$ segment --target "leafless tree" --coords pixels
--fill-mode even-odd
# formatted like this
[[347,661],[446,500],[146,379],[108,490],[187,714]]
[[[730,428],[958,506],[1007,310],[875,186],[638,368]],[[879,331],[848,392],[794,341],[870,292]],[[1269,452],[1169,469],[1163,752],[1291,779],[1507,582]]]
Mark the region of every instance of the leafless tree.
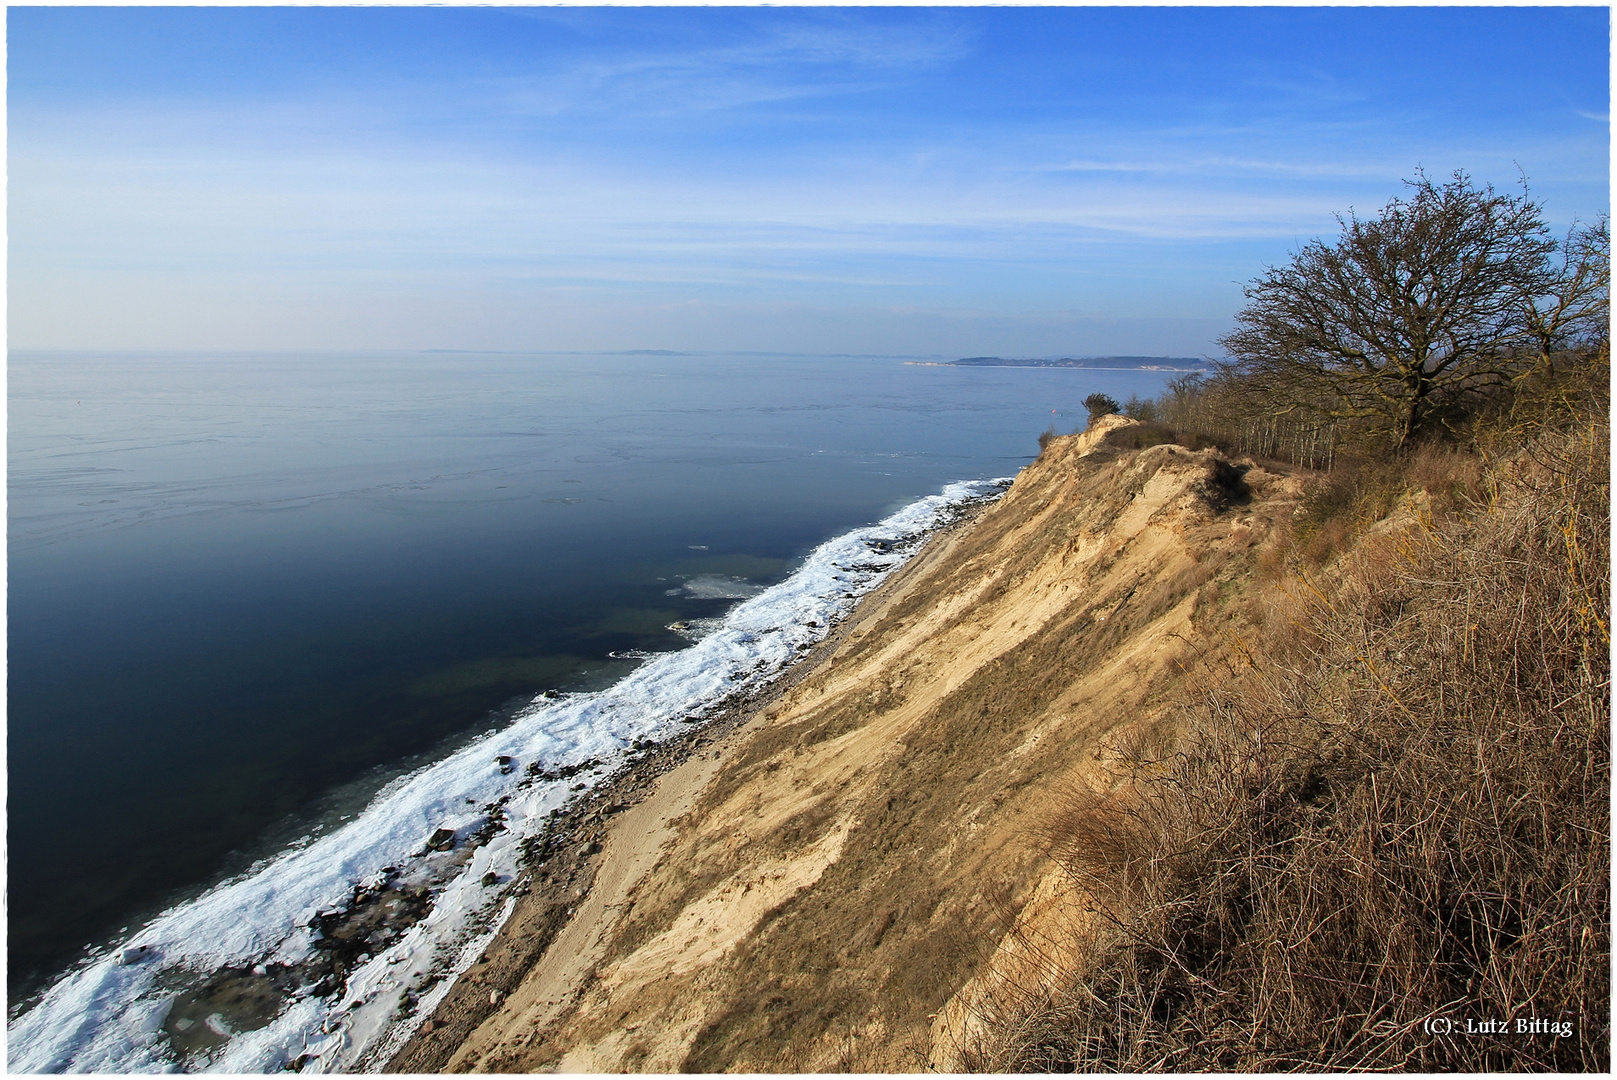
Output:
[[1572,352],[1609,351],[1610,319],[1610,240],[1608,220],[1603,217],[1591,226],[1575,226],[1560,247],[1561,258],[1556,270],[1556,288],[1542,295],[1523,297],[1524,320],[1533,348],[1535,365],[1541,368],[1552,365],[1557,357]]
[[1342,232],[1335,244],[1316,239],[1245,288],[1247,306],[1237,315],[1237,329],[1220,341],[1232,358],[1227,368],[1281,413],[1313,413],[1356,422],[1400,449],[1424,429],[1463,408],[1472,396],[1509,383],[1547,351],[1589,327],[1600,304],[1604,226],[1572,234],[1561,266],[1552,259],[1559,246],[1542,219],[1541,207],[1526,195],[1502,195],[1458,172],[1441,185],[1418,175],[1408,199],[1394,199],[1374,218],[1338,217]]

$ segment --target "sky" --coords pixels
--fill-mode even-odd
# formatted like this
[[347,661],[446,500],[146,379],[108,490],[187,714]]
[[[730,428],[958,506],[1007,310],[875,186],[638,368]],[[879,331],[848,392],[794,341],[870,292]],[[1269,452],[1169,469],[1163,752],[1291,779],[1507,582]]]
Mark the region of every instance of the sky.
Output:
[[1609,10],[1561,8],[8,8],[8,344],[13,348],[288,350],[308,349],[671,350],[935,355],[1214,355],[1242,302],[1241,286],[1314,237],[1334,235],[1337,213],[1375,214],[1419,171],[1529,192],[1558,231],[1609,210]]

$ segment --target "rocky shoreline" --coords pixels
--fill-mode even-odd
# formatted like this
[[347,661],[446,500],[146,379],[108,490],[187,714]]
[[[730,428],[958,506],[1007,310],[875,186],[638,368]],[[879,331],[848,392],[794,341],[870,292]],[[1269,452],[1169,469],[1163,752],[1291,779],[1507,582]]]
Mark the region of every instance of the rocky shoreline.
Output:
[[749,700],[727,703],[719,715],[698,729],[640,752],[612,778],[555,815],[545,832],[524,842],[525,870],[516,887],[517,904],[497,939],[455,985],[407,1043],[384,1065],[384,1071],[414,1073],[439,1071],[457,1046],[517,983],[548,946],[592,886],[606,833],[613,817],[642,800],[652,789],[657,777],[739,726],[756,706]]

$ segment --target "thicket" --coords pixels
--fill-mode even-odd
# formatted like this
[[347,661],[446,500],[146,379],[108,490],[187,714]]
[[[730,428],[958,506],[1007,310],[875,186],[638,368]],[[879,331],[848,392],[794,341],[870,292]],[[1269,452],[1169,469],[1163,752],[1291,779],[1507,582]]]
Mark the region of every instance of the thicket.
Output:
[[[1528,245],[1539,271],[1557,251],[1559,286],[1515,311],[1527,336],[1484,335],[1487,357],[1457,357],[1444,369],[1477,375],[1428,394],[1423,416],[1410,428],[1409,401],[1391,394],[1381,414],[1279,408],[1293,392],[1276,381],[1286,364],[1248,357],[1124,407],[1148,433],[1319,468],[1295,523],[1268,554],[1264,631],[1232,643],[1241,660],[1218,685],[1200,687],[1181,705],[1175,745],[1123,744],[1114,791],[1073,796],[1049,825],[1049,849],[1093,910],[1079,965],[1007,995],[969,1063],[980,1069],[1025,1071],[1608,1070],[1610,1066],[1610,730],[1609,265],[1587,229],[1563,246]],[[1315,366],[1305,393],[1321,394]]]

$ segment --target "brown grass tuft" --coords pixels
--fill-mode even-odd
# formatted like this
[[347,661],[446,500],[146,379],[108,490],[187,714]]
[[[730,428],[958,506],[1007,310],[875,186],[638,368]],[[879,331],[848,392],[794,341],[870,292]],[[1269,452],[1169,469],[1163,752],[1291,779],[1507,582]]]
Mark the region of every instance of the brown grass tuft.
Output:
[[[1394,484],[1370,467],[1332,494],[1337,509],[1319,521],[1386,513],[1392,491],[1426,491],[1434,511],[1362,535],[1328,585],[1290,578],[1293,628],[1283,647],[1240,649],[1252,662],[1240,678],[1184,707],[1183,725],[1196,735],[1175,753],[1119,746],[1119,790],[1110,796],[1075,797],[1051,825],[1050,850],[1100,916],[1083,967],[1043,987],[1007,992],[993,1036],[972,1049],[972,1067],[999,1070],[1509,1070],[1604,1071],[1610,1067],[1610,605],[1608,433],[1603,421],[1574,432],[1540,432],[1523,451],[1486,468],[1445,450],[1413,455]],[[1476,1025],[1503,1020],[1505,1034],[1477,1035]]]

